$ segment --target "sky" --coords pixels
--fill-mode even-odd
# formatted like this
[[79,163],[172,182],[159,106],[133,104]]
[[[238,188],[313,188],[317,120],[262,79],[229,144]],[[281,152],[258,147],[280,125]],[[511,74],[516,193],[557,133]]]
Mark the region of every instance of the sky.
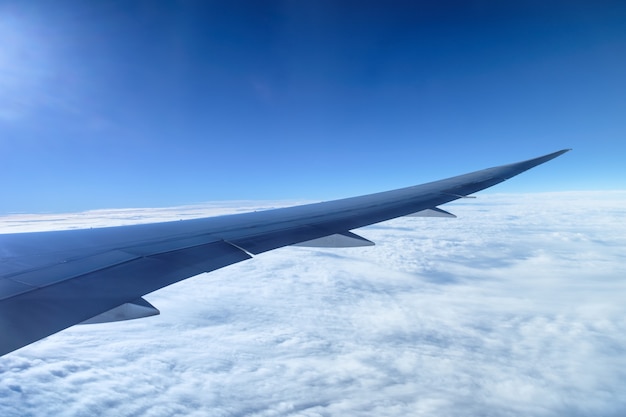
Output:
[[176,206],[221,200],[325,200],[407,186],[532,157],[566,148],[575,152],[499,187],[497,192],[532,192],[625,189],[626,6],[620,1],[427,2],[321,1],[103,1],[28,1],[0,1],[0,176],[3,186],[0,213],[54,213],[111,208]]
[[[287,247],[184,281],[145,296],[162,312],[160,316],[115,323],[75,326],[0,358],[0,415],[6,417],[73,416],[254,416],[447,416],[616,417],[626,415],[626,308],[625,299],[626,191],[561,192],[482,194],[476,199],[458,201],[444,206],[459,218],[402,218],[357,230],[359,234],[377,243],[370,247],[335,249]],[[285,202],[220,203],[162,209],[98,210],[68,215],[13,215],[0,217],[1,232],[157,221],[265,208]]]

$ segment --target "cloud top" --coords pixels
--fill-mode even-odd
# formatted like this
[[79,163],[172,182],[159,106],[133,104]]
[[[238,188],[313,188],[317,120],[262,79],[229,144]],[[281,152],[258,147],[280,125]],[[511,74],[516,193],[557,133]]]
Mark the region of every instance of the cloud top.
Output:
[[[626,269],[623,252],[626,242],[626,193],[564,193],[482,196],[477,200],[446,205],[459,219],[403,218],[359,230],[362,235],[378,244],[373,247],[341,249],[284,248],[180,283],[146,296],[163,315],[135,321],[76,327],[0,358],[0,413],[4,416],[84,415],[203,416],[449,415],[618,416],[626,412],[626,397],[621,389],[626,381],[626,308],[623,303]],[[144,218],[163,219],[163,213],[134,212]],[[105,224],[109,212],[90,213]]]

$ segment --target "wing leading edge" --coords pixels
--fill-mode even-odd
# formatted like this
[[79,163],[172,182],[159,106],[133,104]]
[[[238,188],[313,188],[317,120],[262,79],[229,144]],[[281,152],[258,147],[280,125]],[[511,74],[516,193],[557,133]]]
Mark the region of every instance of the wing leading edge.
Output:
[[437,207],[494,185],[559,156],[569,150],[562,150],[538,158],[482,170],[416,186],[345,199],[258,212],[183,221],[94,229],[0,235],[0,356],[76,324],[139,317],[158,314],[157,310],[142,299],[143,295],[184,279],[248,259],[253,255],[289,245],[332,247],[360,246],[374,244],[349,231],[360,227],[407,215],[436,216],[453,216]]

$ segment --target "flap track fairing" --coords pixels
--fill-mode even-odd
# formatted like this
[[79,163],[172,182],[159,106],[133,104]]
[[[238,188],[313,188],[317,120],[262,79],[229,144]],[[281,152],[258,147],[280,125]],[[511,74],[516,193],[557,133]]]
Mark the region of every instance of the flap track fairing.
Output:
[[309,247],[328,248],[341,248],[354,247],[373,246],[375,243],[354,233],[348,231],[346,232],[338,233],[315,239],[310,240],[292,245],[293,246]]
[[112,309],[84,321],[79,324],[90,324],[111,322],[128,320],[152,316],[160,314],[160,311],[143,298],[139,298],[134,301],[122,304]]

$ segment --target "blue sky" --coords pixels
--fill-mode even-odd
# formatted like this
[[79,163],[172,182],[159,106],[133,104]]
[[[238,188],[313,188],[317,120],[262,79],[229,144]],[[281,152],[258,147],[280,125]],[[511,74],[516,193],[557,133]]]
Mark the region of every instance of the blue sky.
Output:
[[0,3],[0,176],[3,186],[0,213],[73,211],[98,208],[165,206],[226,199],[330,199],[420,183],[567,148],[575,151],[493,190],[501,192],[622,189],[626,188],[626,7],[620,2],[452,2],[291,1],[275,2],[30,1]]

